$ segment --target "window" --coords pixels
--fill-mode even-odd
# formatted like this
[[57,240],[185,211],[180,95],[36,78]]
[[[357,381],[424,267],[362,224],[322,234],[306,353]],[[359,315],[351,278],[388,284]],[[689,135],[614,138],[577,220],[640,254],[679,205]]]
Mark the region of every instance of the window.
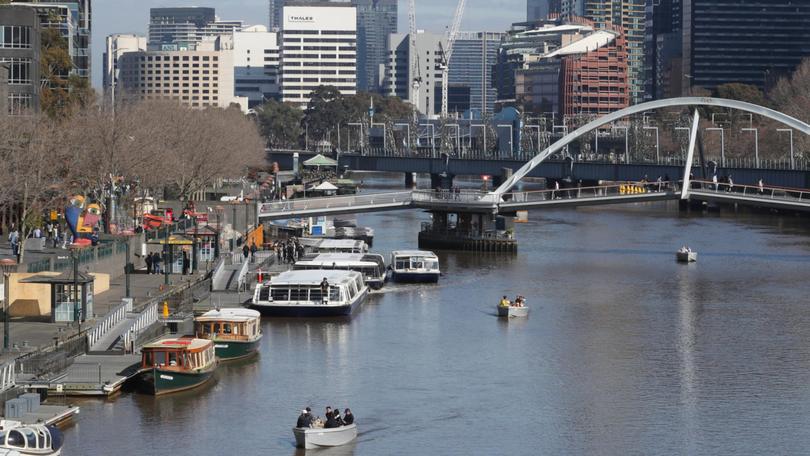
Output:
[[33,98],[32,94],[17,94],[13,93],[8,95],[8,115],[24,115],[30,112],[32,108]]
[[0,58],[0,63],[4,63],[9,67],[8,80],[8,84],[12,85],[15,84],[32,84],[31,75],[31,59],[25,58]]

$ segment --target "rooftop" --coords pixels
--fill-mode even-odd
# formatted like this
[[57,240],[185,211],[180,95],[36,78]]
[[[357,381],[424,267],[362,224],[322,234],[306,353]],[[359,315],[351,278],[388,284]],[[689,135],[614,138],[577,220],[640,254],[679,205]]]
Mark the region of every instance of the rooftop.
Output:
[[358,272],[345,270],[294,270],[282,273],[271,279],[271,285],[291,285],[316,286],[320,284],[325,277],[330,284],[335,284],[349,282],[362,275]]
[[187,337],[161,339],[161,340],[144,345],[142,349],[160,349],[164,348],[173,349],[200,350],[212,344],[210,340],[191,337],[185,336]]

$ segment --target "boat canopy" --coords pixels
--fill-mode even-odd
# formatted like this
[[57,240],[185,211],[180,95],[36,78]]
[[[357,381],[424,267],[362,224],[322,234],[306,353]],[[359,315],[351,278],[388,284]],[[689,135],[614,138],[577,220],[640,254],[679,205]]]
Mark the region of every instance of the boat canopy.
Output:
[[313,255],[307,256],[295,263],[297,264],[301,263],[308,266],[323,266],[326,270],[333,265],[338,267],[345,266],[379,266],[382,261],[382,257],[377,254],[347,253],[321,253]]
[[295,270],[283,272],[271,280],[271,286],[291,285],[296,286],[318,286],[325,277],[331,286],[347,283],[356,282],[358,277],[362,278],[362,276],[358,271],[344,270]]
[[319,244],[315,246],[315,249],[320,252],[340,252],[359,253],[366,252],[368,249],[366,243],[360,240],[346,239],[323,239]]
[[178,338],[170,338],[159,340],[155,342],[144,345],[142,349],[145,350],[161,350],[170,349],[195,351],[205,349],[213,343],[210,340],[191,337],[182,337]]
[[398,251],[392,251],[392,257],[413,257],[434,258],[438,258],[436,254],[430,251],[414,250],[402,250]]
[[224,309],[218,309],[210,310],[195,319],[197,322],[214,322],[218,321],[241,322],[245,322],[260,319],[261,315],[258,311],[252,309],[236,308],[228,308]]

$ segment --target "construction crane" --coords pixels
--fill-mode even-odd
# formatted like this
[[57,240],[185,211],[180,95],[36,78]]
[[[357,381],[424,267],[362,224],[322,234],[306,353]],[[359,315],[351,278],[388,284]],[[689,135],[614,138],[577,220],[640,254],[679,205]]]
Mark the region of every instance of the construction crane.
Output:
[[459,0],[454,14],[453,21],[450,28],[446,48],[442,51],[441,69],[442,73],[441,114],[442,118],[447,118],[448,114],[448,102],[449,68],[449,63],[452,55],[454,44],[458,34],[465,6],[467,0]]
[[409,52],[410,64],[409,73],[412,80],[412,84],[411,101],[413,109],[413,121],[417,123],[418,113],[419,93],[422,80],[420,71],[419,60],[416,41],[417,34],[416,23],[415,0],[409,0]]

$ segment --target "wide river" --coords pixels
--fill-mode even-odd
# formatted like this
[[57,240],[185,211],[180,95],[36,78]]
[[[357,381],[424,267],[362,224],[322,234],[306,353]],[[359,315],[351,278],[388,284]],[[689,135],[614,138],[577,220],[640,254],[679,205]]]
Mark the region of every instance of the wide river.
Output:
[[[390,285],[371,297],[350,320],[264,319],[261,356],[252,361],[221,366],[214,383],[201,389],[160,398],[127,393],[108,401],[80,400],[81,413],[66,431],[65,455],[297,455],[291,430],[301,408],[310,405],[321,416],[325,405],[353,409],[361,432],[355,445],[314,454],[341,455],[706,454],[806,454],[810,440],[810,219],[761,213],[680,214],[675,203],[532,211],[528,223],[517,225],[518,255],[440,252],[443,275],[438,285]],[[429,216],[416,210],[359,215],[358,223],[375,228],[374,251],[416,248],[418,225]],[[501,295],[525,294],[532,311],[528,319],[508,321],[496,318],[494,306]],[[698,264],[676,264],[673,252],[686,242],[700,253]]]

